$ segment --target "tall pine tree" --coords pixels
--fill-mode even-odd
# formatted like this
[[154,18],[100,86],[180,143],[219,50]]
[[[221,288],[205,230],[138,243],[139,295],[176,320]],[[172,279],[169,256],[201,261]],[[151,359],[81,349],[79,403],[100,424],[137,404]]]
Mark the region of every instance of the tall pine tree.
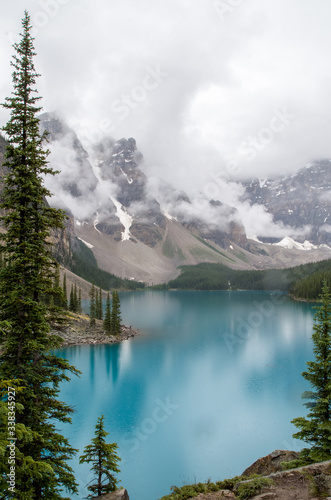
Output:
[[63,291],[63,308],[66,309],[68,308],[67,293],[67,282],[66,273],[64,273],[63,278],[63,283],[62,287]]
[[106,303],[105,316],[104,320],[103,325],[104,330],[109,334],[110,334],[112,329],[111,316],[110,294],[108,291],[107,296]]
[[113,334],[118,335],[120,334],[121,330],[121,320],[120,301],[119,296],[117,290],[113,290],[112,297],[112,301],[111,322],[111,330]]
[[105,438],[109,433],[104,430],[104,414],[98,420],[95,429],[95,436],[92,440],[92,444],[88,445],[84,448],[84,452],[80,457],[79,463],[93,463],[91,469],[94,473],[96,477],[95,481],[92,484],[88,485],[88,490],[92,492],[87,498],[91,498],[92,499],[111,492],[115,491],[117,488],[118,481],[114,474],[120,472],[117,464],[121,460],[117,454],[117,449],[118,447],[116,443],[106,443]]
[[91,327],[95,326],[96,312],[96,291],[94,283],[93,283],[91,287],[90,294],[90,325]]
[[[50,234],[52,230],[63,226],[64,212],[49,207],[44,199],[52,195],[44,185],[44,176],[56,174],[47,164],[48,151],[43,148],[45,137],[40,135],[38,115],[41,109],[38,105],[39,98],[34,87],[37,76],[33,60],[35,55],[29,15],[26,11],[22,23],[21,41],[13,46],[16,53],[13,59],[13,92],[4,105],[10,112],[10,118],[4,129],[8,143],[5,165],[9,172],[4,181],[3,200],[0,206],[4,213],[1,219],[6,232],[0,235],[6,250],[4,257],[5,264],[0,271],[0,340],[2,347],[0,358],[0,380],[22,380],[23,391],[17,392],[17,403],[20,410],[16,415],[16,424],[29,432],[29,439],[17,431],[16,452],[16,489],[14,493],[6,491],[4,498],[14,498],[19,500],[62,499],[63,488],[74,494],[78,489],[71,469],[67,462],[76,452],[56,429],[56,422],[70,422],[70,415],[73,410],[66,404],[58,400],[59,384],[64,380],[69,380],[67,372],[77,373],[74,367],[69,365],[67,361],[54,355],[52,351],[62,345],[59,336],[50,335],[46,307],[42,299],[51,289],[56,265],[52,257]],[[2,480],[8,473],[8,448],[6,454],[0,457]]]
[[301,454],[301,458],[309,462],[317,462],[331,459],[331,298],[329,289],[325,281],[324,283],[321,295],[322,305],[316,308],[315,321],[313,328],[314,332],[312,336],[314,347],[315,361],[311,361],[307,362],[308,369],[302,375],[311,385],[314,390],[303,393],[302,398],[309,400],[305,405],[309,411],[307,417],[303,417],[295,418],[292,422],[300,430],[292,436],[304,441],[312,446],[309,448],[305,448]]

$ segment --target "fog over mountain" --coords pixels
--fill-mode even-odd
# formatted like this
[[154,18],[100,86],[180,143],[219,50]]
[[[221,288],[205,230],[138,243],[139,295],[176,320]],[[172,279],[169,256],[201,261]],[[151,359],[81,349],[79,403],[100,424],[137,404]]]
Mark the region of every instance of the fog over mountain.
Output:
[[[170,0],[166,2],[154,2],[150,0],[98,0],[94,2],[86,0],[16,0],[9,9],[3,9],[0,22],[0,101],[10,94],[12,86],[10,60],[13,53],[12,45],[17,39],[24,8],[28,9],[35,27],[36,67],[42,75],[37,84],[45,111],[57,111],[75,131],[88,152],[105,137],[134,137],[144,155],[144,170],[153,189],[157,190],[159,182],[171,184],[205,206],[209,199],[217,198],[232,206],[237,206],[248,233],[273,232],[270,216],[261,206],[250,207],[248,202],[238,204],[241,195],[237,179],[269,178],[275,175],[293,173],[310,161],[331,157],[330,92],[331,69],[328,63],[331,40],[329,25],[331,6],[329,0],[321,0],[317,3],[312,0],[243,0]],[[6,110],[0,109],[0,122],[4,124],[8,116]],[[91,181],[82,177],[79,184]],[[278,223],[279,235],[283,232]]]

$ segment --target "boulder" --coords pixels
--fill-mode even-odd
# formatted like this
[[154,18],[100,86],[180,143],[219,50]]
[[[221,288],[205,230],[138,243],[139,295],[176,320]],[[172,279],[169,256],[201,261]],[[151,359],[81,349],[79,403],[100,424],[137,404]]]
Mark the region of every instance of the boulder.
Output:
[[260,458],[244,471],[242,475],[248,476],[252,474],[267,475],[277,472],[282,471],[281,462],[288,462],[299,458],[299,453],[297,452],[286,450],[277,450],[264,457]]
[[121,489],[119,490],[115,490],[117,491],[108,494],[97,497],[96,500],[129,500],[129,496],[127,490],[125,489]]

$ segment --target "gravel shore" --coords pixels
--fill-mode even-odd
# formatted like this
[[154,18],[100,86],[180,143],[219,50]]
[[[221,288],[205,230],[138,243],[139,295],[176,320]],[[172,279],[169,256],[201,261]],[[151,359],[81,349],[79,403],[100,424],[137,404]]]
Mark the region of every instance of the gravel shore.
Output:
[[130,326],[121,325],[121,333],[118,335],[108,335],[103,328],[103,320],[96,320],[96,323],[94,327],[90,326],[90,317],[84,314],[67,313],[63,322],[53,323],[52,328],[50,333],[58,335],[64,340],[60,347],[64,347],[73,345],[96,344],[108,344],[117,343],[133,337],[140,333],[138,329],[135,329]]

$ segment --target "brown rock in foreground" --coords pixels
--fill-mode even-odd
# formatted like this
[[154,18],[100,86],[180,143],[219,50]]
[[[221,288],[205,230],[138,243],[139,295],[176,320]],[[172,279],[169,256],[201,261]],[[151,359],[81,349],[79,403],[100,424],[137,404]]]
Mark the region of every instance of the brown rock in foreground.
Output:
[[280,471],[282,471],[281,462],[288,462],[299,458],[299,453],[293,451],[283,450],[277,450],[264,457],[260,458],[245,470],[241,475],[249,476],[253,474],[266,475]]
[[[254,496],[250,497],[250,500],[321,500],[322,498],[326,500],[331,500],[331,461],[317,463],[295,469],[281,471],[280,462],[287,461],[297,458],[298,453],[285,450],[277,450],[271,454],[261,458],[245,470],[244,474],[260,473],[263,477],[273,481],[272,485],[264,487],[259,493]],[[236,498],[235,493],[239,486],[243,484],[249,485],[250,479],[236,484],[234,491],[224,490],[206,494],[200,494],[192,500],[231,500]],[[279,471],[268,474],[264,472],[274,468]]]
[[96,500],[129,500],[129,496],[127,490],[125,489],[121,489],[114,492],[104,495],[97,497]]

